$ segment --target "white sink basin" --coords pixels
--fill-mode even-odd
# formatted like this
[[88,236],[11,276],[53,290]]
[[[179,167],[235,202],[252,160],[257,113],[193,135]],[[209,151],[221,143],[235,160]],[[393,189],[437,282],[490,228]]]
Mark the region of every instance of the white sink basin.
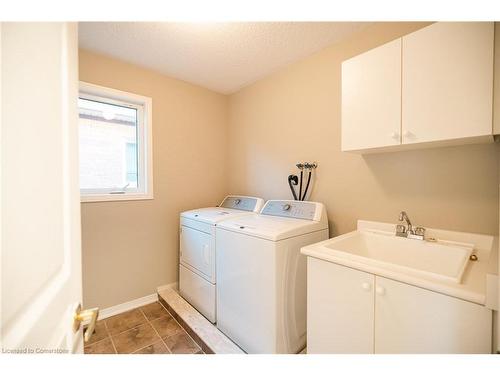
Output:
[[442,241],[436,242],[423,241],[397,237],[391,233],[366,231],[357,231],[331,239],[322,243],[322,250],[330,253],[336,257],[367,265],[381,267],[391,271],[404,273],[409,275],[442,281],[450,281],[456,283],[460,283],[471,254],[473,250],[473,244]]

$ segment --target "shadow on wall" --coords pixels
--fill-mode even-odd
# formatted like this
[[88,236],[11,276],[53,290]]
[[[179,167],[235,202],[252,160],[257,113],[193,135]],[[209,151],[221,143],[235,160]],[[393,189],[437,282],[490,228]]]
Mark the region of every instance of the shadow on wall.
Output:
[[[457,206],[467,206],[470,221],[479,223],[485,219],[483,214],[490,204],[498,200],[498,166],[500,151],[500,145],[495,143],[486,145],[473,145],[406,151],[394,153],[366,154],[361,156],[383,194],[389,197],[396,204],[403,202],[410,203],[411,208],[401,206],[393,208],[408,210],[414,221],[418,223],[419,216],[428,218],[431,211],[433,226],[441,223],[444,229],[460,226],[461,219],[454,220],[453,213],[457,210]],[[491,233],[492,223],[484,223],[484,233]],[[484,185],[487,180],[497,182]],[[497,157],[492,157],[493,152]],[[422,225],[428,224],[423,221]]]

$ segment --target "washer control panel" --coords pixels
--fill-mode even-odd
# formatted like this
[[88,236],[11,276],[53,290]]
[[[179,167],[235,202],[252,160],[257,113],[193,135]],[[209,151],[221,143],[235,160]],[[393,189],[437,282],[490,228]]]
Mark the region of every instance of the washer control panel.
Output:
[[220,207],[235,209],[246,211],[254,211],[258,202],[257,198],[248,197],[240,196],[227,196],[221,204]]
[[292,201],[286,200],[282,201],[278,200],[274,200],[270,201],[267,201],[261,212],[262,215],[280,216],[285,217],[309,220],[314,220],[316,216],[316,210],[318,209],[318,205],[313,202],[297,201]]

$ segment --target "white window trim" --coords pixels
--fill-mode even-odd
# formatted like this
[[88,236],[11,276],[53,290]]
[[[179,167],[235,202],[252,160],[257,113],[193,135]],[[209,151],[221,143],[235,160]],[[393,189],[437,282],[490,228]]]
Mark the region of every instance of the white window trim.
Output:
[[[152,99],[148,97],[84,82],[80,80],[79,89],[79,97],[100,100],[105,97],[107,102],[123,105],[129,103],[131,107],[138,109],[138,163],[139,185],[144,187],[140,190],[134,189],[133,191],[115,194],[111,193],[111,189],[108,193],[102,193],[102,189],[95,193],[88,189],[81,193],[81,202],[123,201],[132,200],[144,200],[153,199],[153,162],[152,133]],[[141,111],[144,111],[143,116],[141,116]]]

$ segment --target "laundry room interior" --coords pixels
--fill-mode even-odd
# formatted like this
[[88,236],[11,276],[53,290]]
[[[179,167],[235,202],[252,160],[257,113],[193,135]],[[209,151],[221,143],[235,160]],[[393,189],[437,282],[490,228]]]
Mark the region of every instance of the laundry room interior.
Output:
[[[77,127],[78,200],[81,229],[81,271],[82,347],[74,352],[101,354],[500,354],[498,314],[500,297],[499,258],[500,22],[117,22],[3,23],[1,28],[4,98],[18,78],[29,92],[26,71],[50,77],[54,65],[48,53],[68,53],[69,71],[78,80],[69,86],[78,102],[74,123]],[[24,302],[13,297],[3,314],[6,324],[4,343],[38,342],[38,334],[15,335]],[[29,55],[41,63],[16,75],[13,70]],[[14,184],[25,179],[6,168],[1,184]],[[17,150],[6,148],[4,161],[23,149],[21,144]],[[4,130],[4,139],[17,139],[17,133]],[[30,101],[44,95],[32,89]]]
[[[341,151],[341,66],[343,61],[428,26],[423,23],[382,23],[337,26],[348,35],[332,45],[241,88],[233,86],[223,78],[218,92],[184,82],[125,61],[130,52],[118,50],[127,38],[119,37],[128,30],[140,40],[155,25],[108,25],[104,24],[80,24],[79,72],[81,81],[150,97],[153,101],[153,156],[154,200],[82,203],[82,230],[84,306],[107,308],[154,294],[157,287],[177,283],[179,275],[179,216],[181,212],[199,208],[218,206],[227,195],[240,195],[271,199],[293,200],[288,181],[288,175],[301,176],[296,163],[308,162],[317,163],[305,201],[323,202],[328,219],[329,238],[356,230],[359,219],[390,223],[397,222],[400,210],[408,212],[413,222],[426,227],[497,236],[498,230],[498,146],[495,142],[360,155]],[[285,36],[289,32],[319,28],[329,29],[329,25],[253,25],[199,26],[182,25],[167,27],[180,36],[194,26],[194,38],[211,31],[231,42],[239,33],[272,33]],[[255,59],[272,58],[265,47]],[[114,50],[122,59],[111,57]]]

